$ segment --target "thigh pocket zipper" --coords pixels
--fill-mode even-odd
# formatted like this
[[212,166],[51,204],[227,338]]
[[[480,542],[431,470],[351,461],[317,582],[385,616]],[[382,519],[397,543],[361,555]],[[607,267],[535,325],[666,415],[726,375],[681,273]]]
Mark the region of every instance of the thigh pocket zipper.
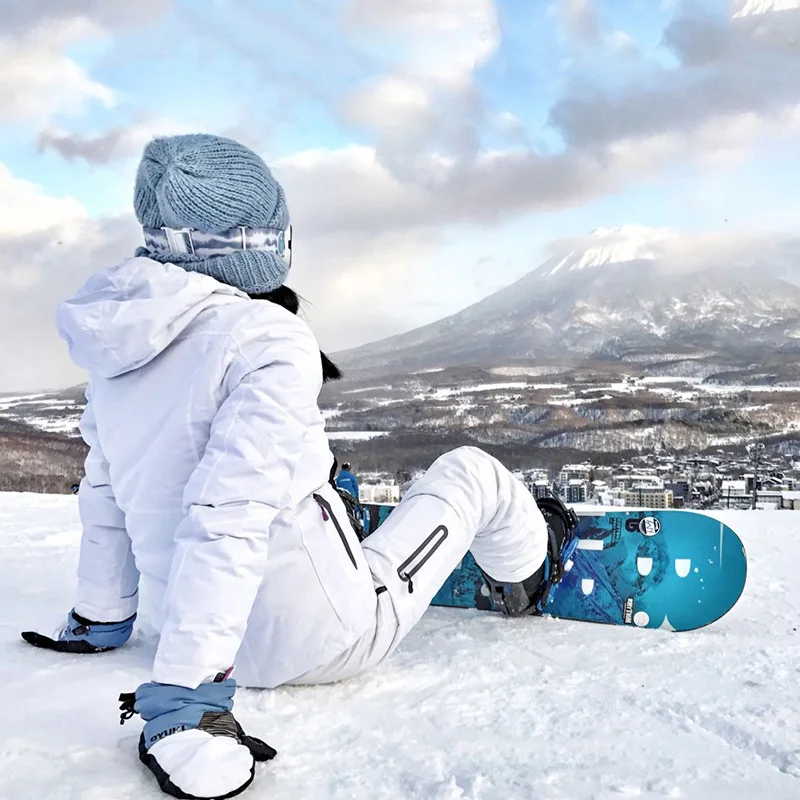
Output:
[[333,523],[341,540],[347,554],[354,568],[358,569],[357,563],[346,536],[333,512],[330,503],[318,494],[312,494],[313,498],[321,508],[323,513],[323,518],[327,521],[329,518]]
[[446,526],[440,524],[397,569],[397,573],[400,579],[408,584],[408,592],[413,594],[413,585],[412,578],[433,555],[448,537],[448,530]]

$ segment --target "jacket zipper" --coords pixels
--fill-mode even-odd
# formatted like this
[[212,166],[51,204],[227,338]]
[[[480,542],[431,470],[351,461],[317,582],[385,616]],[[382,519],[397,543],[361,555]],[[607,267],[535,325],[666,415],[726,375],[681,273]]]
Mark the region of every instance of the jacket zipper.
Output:
[[[433,555],[443,543],[448,535],[448,530],[446,526],[440,524],[421,544],[397,569],[397,573],[400,579],[408,584],[408,592],[413,594],[413,585],[412,578]],[[424,552],[423,557],[409,569],[409,566]],[[432,546],[425,552],[423,551],[433,542]]]
[[333,512],[331,507],[327,500],[326,500],[318,494],[312,494],[313,497],[322,510],[324,521],[332,520],[354,569],[358,569],[357,563],[346,536]]

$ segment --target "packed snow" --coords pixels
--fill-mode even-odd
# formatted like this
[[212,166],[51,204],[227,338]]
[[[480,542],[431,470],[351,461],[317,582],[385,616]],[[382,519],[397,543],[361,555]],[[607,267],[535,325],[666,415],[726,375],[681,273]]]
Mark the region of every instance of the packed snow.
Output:
[[[748,549],[750,577],[742,599],[728,615],[708,628],[684,634],[545,619],[513,619],[476,611],[432,608],[389,661],[365,676],[329,686],[239,691],[236,712],[245,729],[279,749],[276,760],[259,767],[255,783],[243,796],[254,800],[421,799],[444,800],[593,800],[687,798],[691,800],[796,800],[800,795],[800,639],[797,628],[800,603],[800,516],[789,512],[724,512],[719,515],[741,535]],[[0,554],[5,576],[0,588],[0,681],[4,722],[0,736],[0,799],[55,798],[62,800],[153,800],[164,797],[136,756],[140,719],[119,726],[116,696],[147,680],[155,642],[139,630],[121,650],[95,656],[71,656],[35,649],[21,641],[18,634],[48,614],[66,612],[71,603],[80,529],[76,497],[0,493]]]

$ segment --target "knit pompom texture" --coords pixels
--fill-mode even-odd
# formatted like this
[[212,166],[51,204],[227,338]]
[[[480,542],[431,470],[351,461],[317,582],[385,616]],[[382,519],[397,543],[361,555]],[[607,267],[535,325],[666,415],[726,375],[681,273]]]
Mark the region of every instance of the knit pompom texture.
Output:
[[[134,191],[134,210],[141,225],[148,227],[190,228],[206,233],[220,233],[237,226],[262,227],[283,230],[291,223],[283,189],[263,160],[253,151],[234,140],[209,134],[188,134],[154,139],[146,145],[137,173]],[[251,250],[204,258],[190,254],[152,253],[140,247],[135,253],[158,261],[174,263],[189,271],[207,275],[251,294],[262,294],[278,288],[286,278],[288,266],[277,253]]]

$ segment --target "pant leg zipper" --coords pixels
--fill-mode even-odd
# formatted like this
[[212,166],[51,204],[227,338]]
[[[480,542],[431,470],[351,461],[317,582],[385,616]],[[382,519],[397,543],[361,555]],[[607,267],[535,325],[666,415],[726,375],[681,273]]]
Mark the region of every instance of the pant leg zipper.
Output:
[[[448,535],[448,530],[446,526],[440,524],[420,545],[397,569],[397,573],[400,579],[408,584],[408,593],[413,593],[413,583],[412,578],[433,555],[439,548],[446,539]],[[421,559],[415,563],[414,562],[422,554]],[[429,550],[425,550],[433,543]]]
[[313,498],[322,509],[323,517],[327,522],[329,518],[333,523],[337,531],[348,556],[354,568],[358,569],[357,563],[345,534],[332,510],[331,506],[328,501],[318,494],[312,494]]

